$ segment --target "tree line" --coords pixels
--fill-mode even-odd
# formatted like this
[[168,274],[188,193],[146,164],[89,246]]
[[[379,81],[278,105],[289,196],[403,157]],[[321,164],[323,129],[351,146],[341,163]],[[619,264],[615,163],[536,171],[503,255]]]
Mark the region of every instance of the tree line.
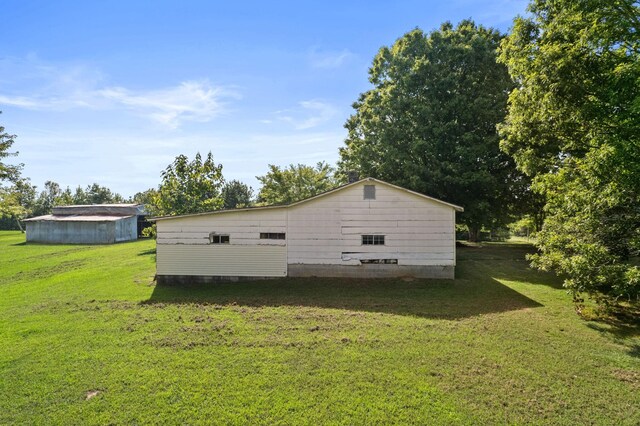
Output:
[[[64,189],[55,181],[46,181],[40,193],[30,179],[21,175],[23,164],[11,165],[0,162],[0,230],[22,229],[21,219],[51,214],[54,206],[94,204],[129,203],[144,204],[148,215],[157,216],[176,215],[255,206],[285,204],[315,195],[333,188],[341,183],[333,168],[323,161],[314,166],[299,164],[282,168],[271,164],[266,175],[256,177],[263,184],[256,197],[253,188],[237,180],[225,181],[222,172],[223,165],[215,163],[213,155],[210,151],[205,158],[198,152],[191,161],[186,155],[180,155],[160,173],[161,182],[157,188],[151,188],[127,198],[95,182],[85,188],[78,186],[73,192],[68,186]],[[7,133],[0,126],[0,158],[18,155],[9,151],[16,137]]]
[[286,204],[303,199],[334,188],[342,182],[335,169],[326,163],[320,162],[315,166],[299,164],[282,168],[271,164],[267,173],[256,177],[262,185],[256,197],[253,188],[237,180],[225,181],[222,171],[223,165],[215,163],[212,153],[210,151],[204,160],[199,152],[191,161],[186,155],[179,155],[161,174],[161,182],[159,186],[137,194],[133,197],[133,201],[145,204],[149,212],[158,216],[198,213],[222,209],[245,208],[245,207]]
[[[429,33],[414,29],[378,51],[369,70],[370,89],[360,95],[353,105],[354,111],[345,124],[348,134],[335,168],[323,162],[313,166],[299,164],[281,168],[270,164],[267,174],[257,177],[262,186],[255,198],[252,189],[239,181],[224,182],[221,165],[214,162],[211,152],[203,159],[199,153],[191,160],[182,154],[162,172],[160,186],[135,195],[134,201],[143,202],[158,216],[258,205],[289,203],[341,185],[350,171],[377,178],[465,207],[458,220],[468,231],[469,240],[477,241],[482,229],[496,229],[516,221],[532,228],[538,252],[530,258],[534,267],[559,273],[580,307],[584,293],[592,297],[602,306],[619,306],[620,302],[637,303],[640,296],[640,47],[640,2],[633,0],[531,0],[526,16],[517,17],[508,35],[466,19],[455,26],[447,22]],[[23,214],[24,202],[21,198],[28,181],[15,179],[21,168],[0,164],[0,178],[13,184],[0,187],[0,205],[5,216]],[[14,137],[0,128],[0,161],[8,155]]]

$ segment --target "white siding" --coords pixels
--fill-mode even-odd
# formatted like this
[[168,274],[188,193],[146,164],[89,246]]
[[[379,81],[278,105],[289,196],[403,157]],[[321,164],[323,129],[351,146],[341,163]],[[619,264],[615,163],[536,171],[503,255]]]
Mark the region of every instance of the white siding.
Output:
[[[364,181],[359,183],[308,201],[287,207],[228,212],[161,220],[157,221],[157,275],[246,276],[286,276],[288,264],[319,265],[361,265],[361,260],[380,259],[397,259],[398,265],[417,266],[455,266],[455,211],[453,207],[376,181],[376,200],[363,200],[363,186],[372,182]],[[385,235],[385,245],[361,245],[362,234]],[[209,244],[210,232],[230,235],[230,244]],[[261,232],[286,233],[286,240],[261,240],[259,236]]]
[[[364,200],[363,188],[367,181],[332,194],[288,208],[288,230],[287,239],[289,264],[316,264],[359,265],[361,259],[397,259],[399,265],[455,265],[455,211],[451,207],[376,182],[376,200]],[[361,245],[362,234],[385,235],[385,245]]]
[[[286,213],[282,210],[259,210],[230,212],[157,221],[157,275],[228,276],[246,276],[250,277],[261,276],[287,276],[286,243],[282,240],[260,240],[259,236],[261,232],[286,232]],[[209,236],[211,232],[230,235],[230,244],[209,244]]]
[[285,277],[287,272],[286,255],[286,246],[243,246],[221,245],[166,245],[158,244],[157,249],[157,275],[215,276],[277,277]]
[[286,232],[286,212],[282,209],[269,209],[271,210],[235,211],[207,215],[186,217],[167,220],[161,220],[157,222],[157,245],[170,244],[209,245],[209,233],[230,234],[230,245],[285,245],[283,240],[260,240],[259,236],[261,232],[268,232],[279,233]]

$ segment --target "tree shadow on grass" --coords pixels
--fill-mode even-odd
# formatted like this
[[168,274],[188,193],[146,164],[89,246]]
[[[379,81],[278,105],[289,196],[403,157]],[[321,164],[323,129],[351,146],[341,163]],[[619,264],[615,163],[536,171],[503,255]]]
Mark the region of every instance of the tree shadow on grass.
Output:
[[458,266],[458,276],[464,277],[477,275],[479,271],[493,278],[511,281],[520,281],[528,284],[543,285],[556,289],[563,289],[563,280],[552,273],[539,271],[530,267],[526,255],[535,253],[536,249],[531,245],[521,243],[517,244],[503,243],[486,243],[482,245],[470,246],[461,246],[457,248]]
[[459,319],[485,314],[496,313],[543,306],[493,279],[479,281],[465,280],[429,280],[377,279],[301,278],[285,278],[272,280],[173,286],[157,285],[147,303],[172,303],[185,304],[192,303],[226,305],[233,304],[252,307],[298,306],[384,313],[428,318]]
[[629,339],[637,338],[640,334],[640,310],[636,307],[631,307],[627,306],[625,310],[619,310],[614,312],[608,316],[605,316],[591,320],[586,326],[603,334],[610,335],[616,343],[629,347],[628,353],[633,357],[640,358],[640,344],[634,343],[630,344]]
[[154,248],[152,249],[144,250],[139,252],[137,255],[140,256],[155,255],[156,253],[156,249]]
[[206,285],[156,286],[149,300],[143,303],[206,303],[222,305],[233,304],[255,307],[272,306],[300,306],[374,312],[430,318],[459,319],[481,315],[541,307],[541,304],[500,283],[497,279],[518,280],[522,278],[525,282],[555,286],[557,282],[530,269],[524,255],[533,249],[530,245],[516,244],[498,244],[458,250],[459,258],[456,280],[354,279],[328,278],[290,278],[271,280],[230,283],[224,282]]

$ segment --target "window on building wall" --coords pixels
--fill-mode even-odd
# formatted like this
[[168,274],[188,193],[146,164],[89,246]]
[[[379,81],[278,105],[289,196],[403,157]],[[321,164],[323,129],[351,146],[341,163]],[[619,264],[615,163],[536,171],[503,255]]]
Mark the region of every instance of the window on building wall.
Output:
[[385,236],[383,235],[362,235],[362,245],[384,245],[385,243]]
[[376,198],[376,190],[375,185],[364,185],[364,199],[367,200],[375,200]]
[[210,244],[229,244],[230,242],[230,236],[225,234],[222,234],[210,233],[209,238]]
[[285,240],[286,238],[286,234],[284,233],[260,233],[260,239],[266,239]]

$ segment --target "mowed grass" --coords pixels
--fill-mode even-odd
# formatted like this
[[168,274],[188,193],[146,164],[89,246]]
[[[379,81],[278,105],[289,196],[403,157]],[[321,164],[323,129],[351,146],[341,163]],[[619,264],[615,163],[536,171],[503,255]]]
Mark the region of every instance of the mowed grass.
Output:
[[300,279],[232,283],[195,287],[156,287],[152,281],[155,269],[154,240],[106,246],[64,246],[25,244],[21,233],[0,232],[0,424],[505,424],[640,424],[640,337],[637,329],[615,327],[579,319],[557,278],[530,270],[523,256],[532,249],[527,244],[501,244],[459,249],[456,281]]

